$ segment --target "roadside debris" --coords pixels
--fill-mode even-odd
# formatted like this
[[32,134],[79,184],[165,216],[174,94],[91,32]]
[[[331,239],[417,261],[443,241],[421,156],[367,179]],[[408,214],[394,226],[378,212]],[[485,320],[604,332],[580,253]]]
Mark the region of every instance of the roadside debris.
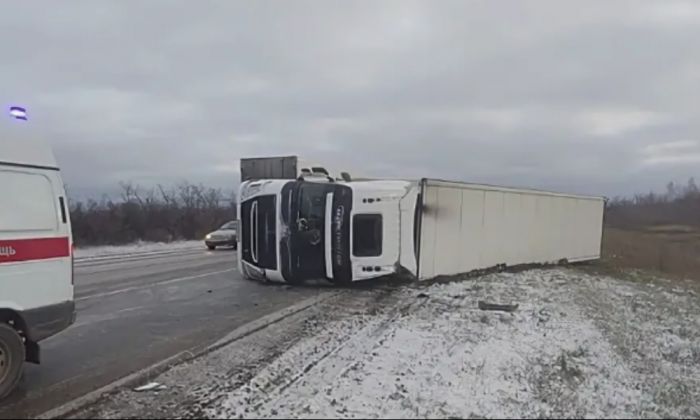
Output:
[[135,392],[160,391],[163,390],[167,388],[168,387],[164,385],[157,382],[151,382],[149,383],[141,386],[134,389]]
[[478,301],[478,309],[486,311],[496,311],[513,312],[517,310],[519,306],[518,304],[510,304],[512,305],[504,304],[497,304],[489,303],[482,301]]

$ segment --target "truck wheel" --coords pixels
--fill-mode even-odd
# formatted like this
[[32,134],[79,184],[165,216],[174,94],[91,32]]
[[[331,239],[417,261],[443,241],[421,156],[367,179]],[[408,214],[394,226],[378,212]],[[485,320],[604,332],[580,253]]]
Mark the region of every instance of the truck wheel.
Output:
[[216,246],[214,245],[207,245],[207,248],[210,250],[215,250]]
[[21,379],[23,371],[25,356],[25,350],[23,340],[15,330],[10,326],[0,322],[0,400],[8,396],[14,389]]

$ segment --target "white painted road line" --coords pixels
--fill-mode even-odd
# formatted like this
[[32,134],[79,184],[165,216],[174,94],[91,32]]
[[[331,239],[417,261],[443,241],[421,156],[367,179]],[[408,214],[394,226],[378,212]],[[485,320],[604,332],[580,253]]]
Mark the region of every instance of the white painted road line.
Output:
[[146,252],[123,253],[119,254],[111,254],[92,256],[76,256],[74,253],[74,261],[76,264],[114,260],[127,259],[143,257],[152,257],[173,255],[189,253],[195,253],[198,251],[202,251],[206,252],[206,249],[199,247],[192,247],[190,248],[184,248],[173,250],[169,250]]
[[76,302],[101,297],[105,297],[123,293],[132,291],[149,289],[153,287],[177,283],[201,278],[213,275],[222,274],[236,270],[234,267],[229,269],[223,270],[184,277],[172,279],[160,282],[148,284],[147,285],[130,287],[113,291],[86,296],[75,299]]

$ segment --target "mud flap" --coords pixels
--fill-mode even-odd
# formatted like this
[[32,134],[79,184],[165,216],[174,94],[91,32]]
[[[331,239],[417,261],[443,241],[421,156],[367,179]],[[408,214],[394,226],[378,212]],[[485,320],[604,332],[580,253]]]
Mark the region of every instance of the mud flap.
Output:
[[25,341],[25,361],[31,363],[36,364],[40,364],[40,347],[38,343],[31,341]]

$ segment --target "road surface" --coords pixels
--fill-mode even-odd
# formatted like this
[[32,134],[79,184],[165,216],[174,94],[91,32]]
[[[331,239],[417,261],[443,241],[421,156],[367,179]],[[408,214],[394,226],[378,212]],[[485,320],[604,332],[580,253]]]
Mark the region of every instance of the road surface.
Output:
[[0,418],[32,417],[187,349],[213,342],[239,326],[321,292],[312,288],[293,288],[265,285],[242,279],[235,268],[235,252],[228,250],[207,251],[203,247],[166,253],[103,257],[75,262],[77,321],[71,328],[56,336],[42,342],[42,366],[27,365],[24,378],[17,392],[0,406]]

